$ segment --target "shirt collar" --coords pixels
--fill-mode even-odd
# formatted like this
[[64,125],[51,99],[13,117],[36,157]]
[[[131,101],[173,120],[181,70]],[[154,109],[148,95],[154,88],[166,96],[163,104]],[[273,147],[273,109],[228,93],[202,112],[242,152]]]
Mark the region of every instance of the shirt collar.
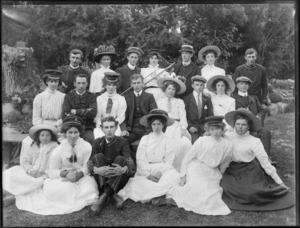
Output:
[[[198,97],[198,93],[194,91],[193,92],[194,97]],[[200,91],[200,98],[202,94]]]
[[128,66],[131,70],[134,70],[136,66],[131,65],[128,61],[127,67]]
[[70,63],[69,67],[72,69],[77,69],[81,66],[78,65],[77,67],[73,67]]
[[238,95],[242,96],[243,97],[247,97],[248,95],[247,91],[245,92],[238,91]]
[[117,138],[115,135],[114,138],[110,141],[108,141],[105,137],[105,140],[108,145],[112,145],[117,139]]
[[139,95],[140,97],[142,93],[142,91],[138,92],[133,91],[136,97]]
[[149,66],[147,67],[155,69],[159,68],[159,64],[158,64],[155,66],[153,66],[149,64]]
[[82,93],[81,94],[75,89],[76,94],[80,96],[83,96],[84,95],[86,91],[85,91]]
[[53,94],[58,90],[54,90],[54,91],[50,89],[47,87],[46,90],[48,92]]
[[110,69],[110,66],[106,67],[101,64],[100,63],[100,68],[103,69]]
[[183,66],[187,66],[191,64],[191,59],[190,61],[186,63],[187,62],[184,63],[183,61],[182,64]]

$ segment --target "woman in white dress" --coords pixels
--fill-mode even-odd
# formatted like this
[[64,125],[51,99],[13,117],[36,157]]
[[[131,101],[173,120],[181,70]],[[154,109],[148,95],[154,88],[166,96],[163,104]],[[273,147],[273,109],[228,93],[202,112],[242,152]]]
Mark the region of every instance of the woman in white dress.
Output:
[[[117,93],[117,88],[120,81],[120,74],[115,72],[104,72],[105,76],[103,80],[103,84],[107,91],[97,97],[97,113],[95,118],[96,128],[94,129],[94,133],[95,139],[105,136],[100,126],[101,124],[101,119],[108,116],[113,116],[121,125],[125,119],[125,115],[127,104],[125,98]],[[121,131],[119,124],[115,134],[115,135],[120,137]]]
[[[201,70],[201,76],[205,78],[207,81],[212,77],[216,75],[221,75],[225,76],[225,70],[221,68],[215,66],[215,63],[218,58],[221,54],[221,50],[216,46],[212,45],[208,45],[210,46],[206,46],[201,49],[198,54],[198,58],[202,63],[203,61],[205,65]],[[212,91],[211,93],[205,86],[204,91],[204,93],[212,95]]]
[[48,173],[49,179],[46,179],[42,189],[31,194],[19,197],[16,202],[18,208],[24,210],[32,212],[36,214],[47,215],[66,214],[81,210],[84,206],[91,205],[98,197],[98,188],[94,178],[88,175],[88,170],[87,163],[91,154],[92,149],[89,143],[80,138],[80,133],[82,130],[82,118],[75,116],[65,117],[61,132],[65,133],[66,137],[57,148],[55,148],[51,156]]
[[94,61],[98,66],[99,64],[99,68],[92,73],[90,82],[89,91],[98,95],[99,95],[104,91],[105,87],[104,88],[103,83],[104,73],[107,72],[114,72],[114,71],[110,69],[110,66],[113,58],[116,54],[115,49],[113,46],[100,45],[98,48],[95,48],[94,53]]
[[[149,66],[146,68],[141,68],[141,75],[143,76],[144,80],[145,92],[151,93],[154,96],[156,103],[162,98],[166,96],[165,95],[157,85],[157,81],[159,78],[170,77],[170,75],[167,71],[163,72],[161,72],[165,69],[159,68],[159,62],[162,58],[160,52],[156,49],[152,49],[148,52],[147,56],[149,59]],[[161,74],[158,76],[156,75]]]
[[226,215],[230,213],[230,210],[222,199],[222,189],[220,186],[220,181],[223,173],[232,159],[233,147],[232,143],[228,140],[222,137],[224,128],[223,116],[205,117],[207,122],[210,135],[201,137],[195,142],[184,158],[180,173],[180,181],[179,186],[175,187],[167,196],[169,198],[160,204],[169,203],[175,204],[179,207],[181,207],[188,211],[192,211],[199,214],[208,215]]
[[177,170],[180,171],[181,162],[186,152],[190,149],[192,145],[191,140],[191,136],[187,130],[188,125],[186,115],[185,103],[181,99],[173,97],[177,94],[181,94],[185,92],[186,88],[185,84],[180,80],[176,78],[162,78],[157,81],[159,86],[165,94],[165,97],[159,100],[157,103],[158,108],[163,110],[167,112],[169,117],[175,120],[174,124],[168,127],[165,133],[169,138],[174,139],[174,143],[176,143],[176,157],[174,165]]
[[141,118],[140,123],[147,127],[151,127],[152,132],[148,135],[143,136],[139,144],[136,157],[137,167],[137,171],[134,177],[129,179],[125,187],[117,193],[125,200],[130,199],[136,202],[149,203],[154,198],[166,195],[168,191],[170,191],[173,186],[179,183],[179,174],[173,166],[174,158],[175,154],[173,150],[174,144],[164,133],[165,129],[174,122],[165,111],[157,109],[152,109],[149,114]]
[[[53,126],[45,124],[39,124],[30,128],[29,135],[33,141],[28,150],[21,153],[20,158],[20,166],[14,166],[11,168],[3,171],[3,189],[16,197],[27,194],[43,186],[44,181],[47,176],[47,172],[49,167],[50,156],[52,152],[58,145],[57,140],[57,136],[58,130]],[[14,197],[10,197],[11,201],[15,199]]]
[[[207,89],[213,93],[212,97],[211,95],[211,99],[213,106],[213,112],[215,116],[225,116],[225,114],[231,111],[235,111],[235,99],[231,97],[226,94],[227,90],[232,92],[235,88],[235,84],[233,80],[231,78],[225,77],[221,75],[216,75],[211,78],[210,78],[206,84],[207,85]],[[223,120],[226,125],[226,131],[233,131],[232,127],[231,126],[227,124],[225,120]]]

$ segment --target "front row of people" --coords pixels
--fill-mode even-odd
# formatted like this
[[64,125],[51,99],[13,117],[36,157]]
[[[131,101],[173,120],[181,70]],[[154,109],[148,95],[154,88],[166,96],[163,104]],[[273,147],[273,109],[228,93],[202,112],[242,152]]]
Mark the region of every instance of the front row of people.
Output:
[[56,137],[58,132],[56,128],[49,125],[42,124],[31,127],[29,136],[34,140],[26,154],[22,154],[20,166],[15,166],[3,172],[3,187],[7,196],[11,194],[15,196],[17,208],[35,213],[44,215],[65,214],[80,210],[86,206],[90,205],[93,212],[98,213],[104,208],[108,198],[112,199],[117,208],[123,208],[125,200],[130,199],[136,202],[149,203],[156,205],[171,204],[199,214],[210,215],[226,215],[230,213],[230,209],[245,210],[258,210],[262,207],[266,210],[271,210],[287,208],[294,204],[294,196],[284,184],[271,164],[260,140],[250,135],[250,131],[261,129],[261,121],[248,110],[242,108],[225,114],[225,120],[234,130],[224,135],[223,115],[205,118],[208,125],[208,136],[199,137],[183,157],[179,167],[175,167],[176,159],[180,155],[175,151],[178,145],[177,138],[171,138],[166,135],[166,129],[174,125],[176,121],[168,116],[166,111],[159,109],[155,109],[140,119],[140,124],[150,129],[150,133],[142,137],[136,155],[136,165],[132,158],[130,148],[126,139],[114,135],[119,124],[113,117],[109,116],[101,119],[101,126],[104,136],[95,140],[92,146],[80,137],[82,130],[82,119],[74,115],[63,119],[62,132],[65,137],[58,146]]

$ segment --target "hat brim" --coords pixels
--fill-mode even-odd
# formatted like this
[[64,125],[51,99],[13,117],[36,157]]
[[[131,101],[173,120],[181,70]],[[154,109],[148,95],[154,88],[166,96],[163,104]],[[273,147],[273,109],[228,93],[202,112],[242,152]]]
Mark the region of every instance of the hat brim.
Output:
[[95,56],[94,57],[94,61],[96,62],[100,62],[102,56],[105,55],[111,56],[111,58],[115,56],[117,54],[114,52],[102,52],[104,53],[100,53]]
[[203,53],[207,51],[208,50],[212,50],[216,51],[216,52],[219,58],[220,54],[221,56],[221,52],[220,48],[216,47],[218,46],[212,45],[208,45],[210,46],[206,46],[201,49],[198,54],[198,59],[203,62],[206,60],[203,58]]
[[235,88],[235,84],[233,80],[230,78],[223,75],[216,75],[212,77],[207,81],[206,86],[208,90],[216,94],[216,88],[213,88],[212,86],[215,80],[222,79],[226,81],[228,85],[231,92],[233,92]]
[[50,130],[53,134],[57,136],[58,132],[58,129],[55,127],[51,125],[45,124],[39,124],[34,126],[29,129],[29,135],[34,141],[35,137],[35,134],[40,130]]
[[193,54],[196,52],[193,50],[185,49],[181,49],[179,50],[180,54],[182,52],[189,52]]
[[225,120],[233,129],[234,127],[234,122],[236,115],[241,114],[246,116],[252,120],[252,128],[255,132],[256,131],[262,128],[262,125],[261,120],[254,115],[248,111],[244,109],[237,109],[239,110],[229,112],[225,114]]
[[186,90],[186,86],[183,82],[178,79],[170,77],[166,77],[158,79],[157,83],[158,87],[162,88],[165,81],[172,81],[178,84],[180,88],[178,92],[177,93],[177,94],[181,94],[185,92]]
[[175,121],[171,118],[165,115],[161,114],[150,114],[143,116],[140,120],[140,124],[146,127],[147,127],[151,126],[148,123],[148,119],[151,117],[155,116],[159,116],[165,118],[167,120],[166,125],[169,126],[173,124],[174,122]]

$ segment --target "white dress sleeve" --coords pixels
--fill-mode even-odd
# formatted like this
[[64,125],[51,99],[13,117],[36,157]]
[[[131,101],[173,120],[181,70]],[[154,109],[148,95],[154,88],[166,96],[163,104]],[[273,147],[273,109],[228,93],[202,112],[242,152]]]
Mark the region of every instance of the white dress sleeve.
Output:
[[171,169],[174,169],[173,165],[175,157],[175,155],[174,150],[172,145],[174,145],[171,140],[168,139],[166,144],[165,145],[165,154],[164,159],[163,157],[164,162],[161,167],[160,171],[162,174]]
[[255,156],[258,160],[263,169],[267,172],[266,173],[270,175],[278,185],[282,183],[282,181],[278,175],[274,166],[273,167],[269,161],[268,156],[264,149],[263,145],[260,140],[261,139],[255,138],[255,143],[253,143],[253,152]]
[[85,177],[89,172],[88,171],[88,163],[92,150],[92,146],[88,143],[87,142],[84,146],[86,147],[83,154],[83,163],[82,168],[79,169],[79,171],[82,171]]
[[117,118],[116,119],[119,123],[120,124],[124,122],[125,118],[125,114],[127,106],[127,105],[126,101],[124,97],[119,95],[119,106],[117,114]]
[[42,119],[42,99],[40,94],[39,94],[34,98],[33,105],[32,122],[33,126],[34,125],[42,124],[43,120]]
[[142,137],[138,146],[136,156],[137,169],[137,173],[138,175],[147,177],[149,176],[151,172],[151,168],[146,155],[149,137],[148,135]]
[[234,150],[232,143],[226,139],[224,140],[228,141],[228,145],[225,149],[224,147],[225,150],[223,155],[223,159],[222,159],[220,164],[219,167],[221,174],[223,174],[228,167],[230,163],[233,159],[233,148]]
[[177,99],[179,110],[179,112],[180,124],[182,128],[187,129],[188,125],[187,123],[186,112],[185,106],[184,102],[180,99]]
[[199,150],[200,150],[202,142],[203,141],[202,138],[199,138],[192,146],[190,149],[186,154],[182,161],[181,167],[180,176],[181,177],[185,176],[187,171],[187,167],[190,161],[194,159],[197,155]]
[[60,156],[61,152],[60,150],[60,146],[54,149],[51,155],[50,160],[49,166],[48,175],[51,179],[56,179],[60,178],[60,174],[62,167],[62,161]]
[[228,109],[228,112],[233,111],[237,110],[236,109],[235,106],[236,108],[235,99],[232,99],[232,100]]
[[32,159],[32,150],[34,149],[34,145],[33,145],[31,146],[30,146],[28,150],[22,150],[20,156],[20,166],[27,172],[28,172],[33,168]]
[[95,118],[94,121],[96,124],[96,128],[100,128],[101,122],[101,101],[102,95],[101,95],[99,96],[98,96],[96,100],[97,102],[97,113]]
[[96,81],[97,83],[96,79],[97,75],[95,74],[95,70],[91,75],[90,84],[89,90],[91,93],[95,93],[96,91],[96,85],[97,87]]

